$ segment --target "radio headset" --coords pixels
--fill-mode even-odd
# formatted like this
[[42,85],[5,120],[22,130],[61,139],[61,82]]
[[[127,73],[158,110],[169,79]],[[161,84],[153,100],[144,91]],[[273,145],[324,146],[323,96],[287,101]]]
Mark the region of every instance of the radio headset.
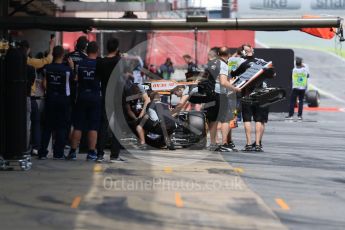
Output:
[[[250,45],[244,44],[246,45],[242,45],[242,49],[241,53],[243,57],[247,57],[248,53],[247,52],[244,48],[245,46],[252,47]],[[254,55],[254,50],[252,52]]]

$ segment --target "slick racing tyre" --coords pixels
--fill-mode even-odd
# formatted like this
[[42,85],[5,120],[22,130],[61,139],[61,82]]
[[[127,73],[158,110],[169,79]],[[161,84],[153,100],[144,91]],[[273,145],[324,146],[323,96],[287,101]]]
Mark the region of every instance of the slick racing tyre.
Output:
[[190,111],[192,112],[189,112],[188,127],[191,133],[192,133],[196,136],[198,141],[197,142],[192,144],[190,148],[193,149],[203,149],[206,147],[207,141],[206,129],[205,120],[205,116],[203,112],[194,111]]
[[319,91],[314,90],[310,90],[306,92],[306,101],[309,107],[319,107],[320,101],[320,96],[318,92]]

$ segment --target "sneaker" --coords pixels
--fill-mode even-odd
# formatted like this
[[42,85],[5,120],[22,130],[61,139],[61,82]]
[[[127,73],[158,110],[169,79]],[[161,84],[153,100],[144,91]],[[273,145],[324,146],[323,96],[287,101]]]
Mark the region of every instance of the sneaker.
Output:
[[206,148],[210,151],[215,151],[218,147],[218,145],[216,144],[211,144]]
[[97,155],[95,151],[89,151],[87,155],[87,156],[86,160],[89,161],[96,161],[97,159]]
[[231,151],[237,152],[238,151],[235,147],[235,145],[233,142],[229,142],[231,143],[225,144],[222,146],[230,150]]
[[293,120],[293,116],[287,116],[286,115],[285,120]]
[[298,120],[300,121],[303,120],[302,116],[298,116]]
[[105,158],[102,156],[97,156],[96,162],[101,163],[105,161]]
[[36,159],[41,160],[46,160],[48,158],[45,156],[38,156],[38,158]]
[[245,145],[244,149],[241,150],[244,152],[250,152],[254,151],[254,149],[252,145]]
[[119,157],[117,158],[110,158],[110,162],[113,163],[124,163],[127,161]]
[[260,145],[256,145],[255,148],[255,152],[264,152],[262,146]]
[[229,152],[234,151],[232,149],[225,146],[223,145],[219,145],[221,146],[217,146],[219,147],[214,150],[216,152]]
[[66,160],[77,160],[76,152],[75,151],[71,151],[66,158]]

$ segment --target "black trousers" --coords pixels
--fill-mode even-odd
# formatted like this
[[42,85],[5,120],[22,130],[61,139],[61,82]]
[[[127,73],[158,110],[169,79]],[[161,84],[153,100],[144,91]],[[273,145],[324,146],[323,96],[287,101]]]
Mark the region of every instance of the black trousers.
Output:
[[43,157],[47,156],[48,152],[47,148],[49,144],[50,139],[53,133],[55,134],[55,141],[54,145],[53,150],[54,157],[62,157],[64,154],[64,149],[66,142],[66,131],[69,119],[70,119],[69,100],[70,100],[68,96],[52,96],[46,98],[45,109],[44,107],[45,117],[45,122],[43,130],[41,142],[41,146],[39,150],[39,156]]
[[[105,109],[103,107],[101,122],[100,128],[98,132],[97,149],[97,155],[100,156],[104,156],[104,151],[109,135],[109,122],[106,113]],[[110,158],[118,158],[120,153],[120,150],[123,149],[123,148],[118,140],[113,133],[112,131],[111,134],[111,146],[110,150],[111,150]]]
[[294,108],[295,106],[296,100],[298,97],[299,102],[298,107],[298,116],[302,116],[303,111],[303,107],[305,92],[306,90],[297,89],[293,89],[292,92],[290,101],[290,105],[289,116],[293,116],[294,114]]

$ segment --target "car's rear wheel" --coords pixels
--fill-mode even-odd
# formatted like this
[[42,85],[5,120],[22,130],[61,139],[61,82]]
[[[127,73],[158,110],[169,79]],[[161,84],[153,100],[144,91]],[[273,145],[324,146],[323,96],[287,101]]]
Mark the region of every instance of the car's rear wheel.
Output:
[[188,124],[189,128],[190,131],[199,137],[199,141],[197,143],[193,143],[190,147],[190,149],[199,149],[197,150],[203,149],[206,147],[207,141],[205,120],[205,116],[203,112],[194,111],[190,111],[192,112],[189,112]]
[[317,90],[310,90],[306,92],[306,101],[309,107],[319,107],[320,101],[320,96]]

